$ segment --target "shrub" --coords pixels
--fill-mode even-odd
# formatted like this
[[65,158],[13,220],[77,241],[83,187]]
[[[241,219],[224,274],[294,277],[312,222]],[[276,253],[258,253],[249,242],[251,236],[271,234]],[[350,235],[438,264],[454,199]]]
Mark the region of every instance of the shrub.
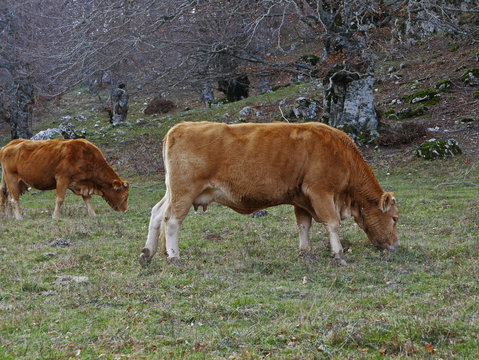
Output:
[[396,129],[387,128],[383,130],[380,134],[375,140],[375,144],[383,146],[391,146],[404,144],[408,144],[419,138],[420,138],[426,135],[426,130],[425,126],[421,124],[417,124],[413,122],[406,122]]

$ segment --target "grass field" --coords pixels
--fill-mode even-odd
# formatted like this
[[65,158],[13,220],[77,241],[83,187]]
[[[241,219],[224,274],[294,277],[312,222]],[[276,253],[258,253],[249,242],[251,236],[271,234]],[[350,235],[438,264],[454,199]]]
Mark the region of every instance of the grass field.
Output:
[[343,221],[340,232],[349,267],[334,267],[325,232],[317,223],[312,228],[313,257],[300,257],[294,215],[291,207],[273,207],[264,218],[239,215],[224,207],[212,205],[206,213],[192,211],[185,221],[180,234],[181,266],[168,265],[162,256],[155,257],[148,269],[140,269],[138,257],[146,239],[150,209],[164,194],[164,181],[145,176],[120,176],[132,183],[128,213],[114,213],[101,198],[95,196],[93,204],[99,216],[88,218],[81,198],[68,193],[60,220],[51,220],[54,203],[54,192],[31,191],[20,198],[25,220],[21,222],[0,218],[0,359],[51,359],[79,358],[90,359],[257,359],[270,357],[275,359],[414,358],[479,358],[479,293],[477,275],[479,271],[479,202],[478,189],[479,165],[462,158],[452,160],[429,162],[418,160],[396,162],[375,159],[371,164],[384,189],[394,191],[399,200],[400,222],[398,232],[402,246],[394,253],[376,251],[352,220]]

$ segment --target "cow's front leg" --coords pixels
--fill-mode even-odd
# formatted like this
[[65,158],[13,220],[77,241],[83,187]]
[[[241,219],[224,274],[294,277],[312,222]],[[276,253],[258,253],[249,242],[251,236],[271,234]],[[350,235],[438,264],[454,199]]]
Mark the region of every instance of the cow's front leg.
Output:
[[343,248],[340,242],[338,233],[339,225],[339,221],[332,221],[325,224],[326,230],[327,230],[331,247],[331,251],[334,258],[334,263],[339,266],[344,266],[348,265],[345,259],[344,260]]
[[88,196],[82,195],[83,200],[85,203],[87,207],[88,213],[91,216],[96,216],[96,214],[92,206],[91,201],[91,196],[87,195]]
[[311,250],[309,239],[309,231],[311,227],[312,218],[310,214],[302,208],[295,206],[294,209],[297,224],[299,232],[299,248],[301,253],[309,253]]
[[335,264],[341,266],[346,266],[347,264],[344,258],[343,252],[343,248],[340,242],[338,232],[340,220],[340,215],[336,210],[336,208],[333,195],[320,190],[321,191],[315,192],[313,190],[312,202],[314,210],[319,220],[325,227],[328,233],[331,249]]
[[56,203],[54,211],[52,215],[53,220],[54,219],[58,219],[60,216],[60,208],[63,203],[68,185],[68,179],[59,178],[57,179],[56,180]]

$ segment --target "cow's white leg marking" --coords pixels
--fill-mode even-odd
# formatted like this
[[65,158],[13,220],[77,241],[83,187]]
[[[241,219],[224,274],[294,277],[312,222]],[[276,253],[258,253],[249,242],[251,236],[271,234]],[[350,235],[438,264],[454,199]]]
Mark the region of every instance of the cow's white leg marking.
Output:
[[160,234],[160,230],[161,224],[163,220],[165,210],[167,203],[167,193],[165,195],[160,202],[159,202],[152,208],[150,220],[147,240],[140,256],[140,264],[144,267],[148,265],[153,257],[157,251],[158,247],[158,239]]
[[[20,192],[21,192],[19,183],[17,177],[13,175],[4,173],[5,180],[8,191],[7,202],[9,201],[13,208],[16,221],[17,220],[22,220],[23,218],[20,211],[19,200],[20,196]],[[11,210],[6,203],[6,212],[7,218],[10,214]]]
[[179,258],[178,238],[181,222],[176,217],[172,216],[165,220],[165,225],[166,247],[166,251],[169,259]]
[[330,222],[325,225],[327,231],[328,231],[331,248],[332,255],[334,256],[334,261],[336,265],[342,266],[346,266],[348,265],[344,258],[342,245],[341,245],[338,233],[339,226],[339,222]]
[[299,247],[301,252],[310,252],[311,250],[309,239],[309,231],[311,226],[312,216],[304,210],[296,206],[294,207],[296,218],[297,224],[299,231]]
[[92,206],[91,201],[91,196],[88,196],[82,195],[82,197],[87,207],[88,213],[91,216],[96,216],[96,214]]
[[342,253],[343,249],[342,245],[341,245],[338,233],[339,225],[339,223],[327,223],[325,226],[328,233],[331,247],[331,251],[334,255]]
[[17,195],[16,199],[13,195],[11,201],[11,202],[13,206],[15,217],[16,220],[22,220],[23,218],[20,211],[19,202],[19,198]]

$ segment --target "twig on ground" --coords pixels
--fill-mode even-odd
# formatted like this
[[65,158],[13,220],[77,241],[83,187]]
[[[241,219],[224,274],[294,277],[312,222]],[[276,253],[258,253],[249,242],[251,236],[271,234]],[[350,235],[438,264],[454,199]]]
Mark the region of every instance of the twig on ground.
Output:
[[289,123],[289,121],[284,115],[280,105],[278,106],[282,117],[285,121]]
[[437,187],[445,186],[452,187],[454,186],[463,184],[464,185],[474,186],[479,186],[479,184],[476,184],[469,181],[464,181],[462,182],[449,182],[441,183],[435,186],[435,189],[439,188]]

